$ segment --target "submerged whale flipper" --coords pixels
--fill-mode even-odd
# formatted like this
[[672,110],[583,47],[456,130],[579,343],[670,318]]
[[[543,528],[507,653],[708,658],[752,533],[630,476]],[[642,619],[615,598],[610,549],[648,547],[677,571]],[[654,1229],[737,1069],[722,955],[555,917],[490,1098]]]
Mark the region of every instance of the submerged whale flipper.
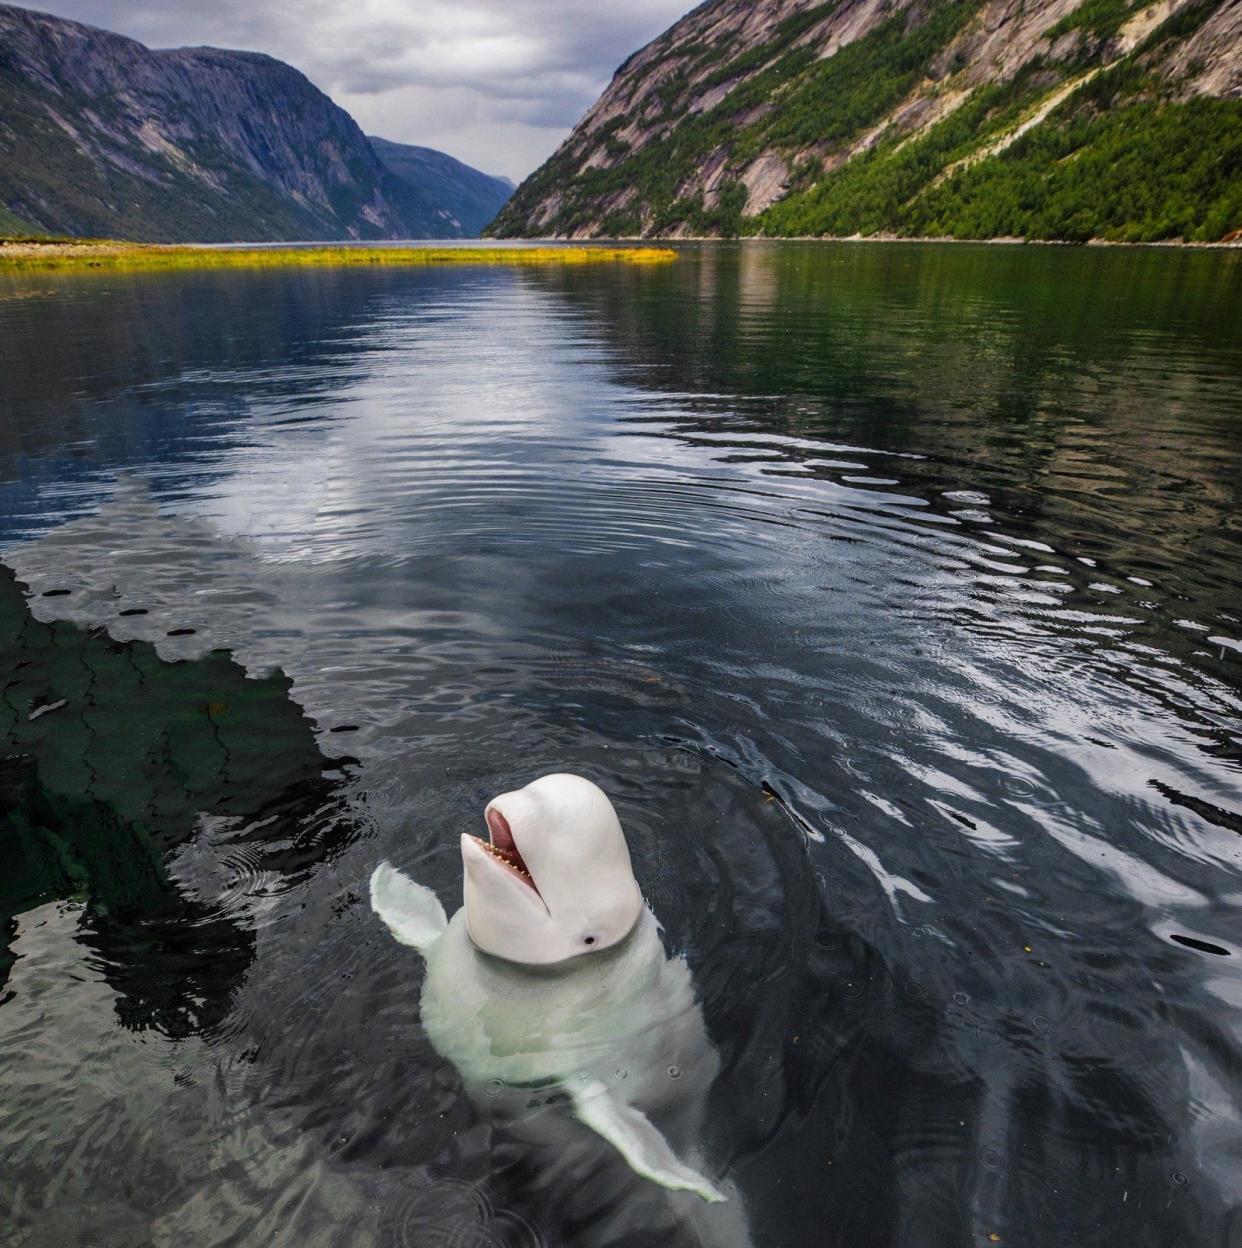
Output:
[[411,880],[384,861],[372,874],[370,884],[371,905],[398,942],[416,949],[425,956],[447,929],[448,923],[444,908],[433,891]]
[[576,1082],[568,1086],[576,1117],[617,1149],[628,1164],[637,1174],[670,1190],[691,1192],[710,1204],[728,1199],[702,1175],[680,1161],[656,1127],[638,1110],[615,1099],[605,1084],[596,1080]]

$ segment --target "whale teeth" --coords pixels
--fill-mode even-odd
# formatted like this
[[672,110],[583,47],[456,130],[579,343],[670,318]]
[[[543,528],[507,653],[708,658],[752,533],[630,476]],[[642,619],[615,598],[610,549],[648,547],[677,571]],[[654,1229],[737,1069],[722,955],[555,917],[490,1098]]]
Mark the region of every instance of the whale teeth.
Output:
[[527,868],[517,848],[499,847],[481,837],[473,836],[472,840],[513,873],[520,877],[528,887],[538,895],[540,890]]
[[481,842],[486,850],[494,857],[526,879],[531,879],[529,872],[518,866],[515,860],[516,855],[512,851],[502,850],[487,842]]

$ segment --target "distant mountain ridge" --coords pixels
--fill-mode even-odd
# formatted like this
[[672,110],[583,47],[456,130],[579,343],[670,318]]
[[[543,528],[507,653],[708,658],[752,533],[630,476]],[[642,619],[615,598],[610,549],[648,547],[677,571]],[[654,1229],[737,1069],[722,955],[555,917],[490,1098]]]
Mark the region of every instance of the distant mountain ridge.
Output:
[[384,166],[411,185],[436,187],[437,211],[443,212],[469,236],[477,236],[496,215],[515,189],[515,184],[508,178],[485,174],[438,150],[415,145],[402,144],[372,136],[368,140]]
[[[152,50],[126,37],[41,13],[0,4],[0,230],[29,229],[81,236],[115,236],[144,241],[251,241],[463,237],[475,232],[504,203],[509,187],[444,155],[443,184],[421,149],[383,143],[383,158],[350,116],[294,68],[263,54],[207,48]],[[428,171],[419,181],[402,174],[400,164]]]
[[1242,0],[732,0],[708,0],[622,64],[606,91],[550,160],[523,183],[488,232],[502,236],[877,235],[1145,240],[1180,238],[1212,241],[1242,230]]

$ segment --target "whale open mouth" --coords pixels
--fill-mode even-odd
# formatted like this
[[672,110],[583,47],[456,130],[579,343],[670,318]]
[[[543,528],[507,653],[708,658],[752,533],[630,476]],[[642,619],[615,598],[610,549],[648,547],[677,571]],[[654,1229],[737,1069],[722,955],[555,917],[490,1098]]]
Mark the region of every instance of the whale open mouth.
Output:
[[538,889],[517,846],[508,821],[498,809],[489,806],[484,813],[491,843],[475,838],[494,860],[538,894]]

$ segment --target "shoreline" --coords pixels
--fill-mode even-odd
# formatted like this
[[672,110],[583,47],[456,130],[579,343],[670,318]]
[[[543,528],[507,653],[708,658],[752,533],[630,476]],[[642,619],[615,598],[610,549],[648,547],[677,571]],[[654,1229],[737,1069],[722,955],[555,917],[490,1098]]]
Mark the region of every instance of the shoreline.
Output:
[[906,243],[1004,246],[1128,248],[1158,248],[1180,250],[1242,250],[1242,239],[1228,241],[1206,242],[1179,240],[1138,241],[1132,242],[1104,239],[1092,239],[1084,241],[1049,239],[1029,239],[1022,237],[1005,237],[966,239],[947,236],[928,236],[910,237],[886,234],[869,236],[749,236],[747,241],[800,242],[817,241],[837,243],[848,242]]
[[539,266],[601,263],[658,264],[676,260],[676,250],[666,245],[625,246],[559,242],[523,247],[482,243],[476,246],[407,246],[352,244],[153,244],[106,240],[0,238],[0,273],[39,270],[111,271],[130,270],[184,270],[226,268],[341,267]]
[[1020,238],[962,239],[947,237],[907,237],[886,234],[870,236],[746,236],[731,240],[705,235],[653,240],[632,238],[578,240],[565,238],[501,240],[445,246],[432,243],[422,245],[333,243],[191,244],[132,243],[119,240],[0,238],[0,273],[56,272],[187,271],[212,269],[484,266],[493,267],[542,267],[613,263],[637,265],[663,264],[677,260],[681,244],[878,244],[1130,248],[1229,252],[1242,250],[1242,238],[1212,243],[1169,240],[1146,242],[1031,240]]
[[1156,248],[1176,250],[1242,251],[1242,237],[1212,242],[1188,241],[1182,239],[1132,242],[1104,239],[1092,239],[1084,241],[1049,239],[1029,239],[1022,237],[960,238],[949,236],[904,236],[889,234],[871,235],[827,236],[806,235],[798,236],[743,235],[732,238],[708,235],[686,235],[650,239],[634,236],[580,240],[564,236],[548,236],[547,241],[565,244],[587,245],[592,243],[607,245],[645,243],[654,245],[675,246],[680,243],[864,243],[937,245],[948,244],[967,246],[1095,247],[1102,248]]

